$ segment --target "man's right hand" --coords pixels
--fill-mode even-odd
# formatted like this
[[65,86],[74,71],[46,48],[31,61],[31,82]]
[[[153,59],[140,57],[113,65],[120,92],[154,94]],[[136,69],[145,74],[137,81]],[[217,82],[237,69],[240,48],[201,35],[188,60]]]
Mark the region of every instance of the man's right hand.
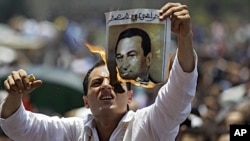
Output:
[[17,71],[12,71],[12,72],[7,78],[4,82],[4,86],[5,90],[10,94],[8,95],[13,95],[28,94],[32,91],[38,87],[42,85],[42,81],[40,80],[31,80],[29,79],[26,71],[22,69],[21,69]]
[[8,95],[5,100],[2,106],[1,117],[2,118],[7,118],[14,114],[20,106],[22,102],[22,96],[25,94],[29,94],[29,93],[37,88],[42,85],[42,81],[40,80],[32,80],[32,81],[28,79],[28,76],[26,71],[22,69],[21,69],[17,71],[12,71],[11,73],[4,82],[4,87],[5,89],[8,93]]

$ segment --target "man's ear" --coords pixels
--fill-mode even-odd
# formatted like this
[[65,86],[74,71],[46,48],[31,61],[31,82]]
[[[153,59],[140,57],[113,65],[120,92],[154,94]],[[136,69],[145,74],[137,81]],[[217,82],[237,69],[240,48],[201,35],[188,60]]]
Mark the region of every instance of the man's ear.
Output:
[[131,91],[128,91],[128,96],[129,94],[128,99],[129,97],[128,103],[129,109],[134,111],[138,110],[136,109],[138,108],[135,100],[133,100],[133,92],[134,94],[133,90],[129,90]]
[[128,93],[128,102],[131,103],[133,98],[133,90],[130,90],[126,93]]
[[88,107],[89,109],[88,98],[87,96],[83,96],[84,105],[87,109]]
[[152,54],[153,53],[149,52],[146,57],[146,60],[147,66],[150,66],[152,61]]

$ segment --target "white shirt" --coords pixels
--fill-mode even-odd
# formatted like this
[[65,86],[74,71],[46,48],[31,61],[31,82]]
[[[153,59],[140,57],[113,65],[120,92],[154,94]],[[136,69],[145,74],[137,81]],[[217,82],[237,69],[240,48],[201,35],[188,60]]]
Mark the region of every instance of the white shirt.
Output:
[[[197,77],[198,75],[196,66],[194,71],[190,73],[185,73],[180,66],[178,60],[175,58],[172,68],[172,70],[167,83],[163,85],[159,91],[154,104],[148,107],[137,110],[136,112],[130,111],[126,113],[110,137],[110,141],[174,141],[179,129],[179,124],[185,120],[191,111],[191,102],[195,94],[197,82]],[[22,104],[20,107],[13,115],[6,119],[0,119],[0,124],[3,130],[11,139],[19,141],[99,141],[97,132],[95,127],[95,123],[91,114],[85,118],[75,117],[69,118],[49,117],[45,115],[25,111],[25,110]],[[195,64],[197,67],[197,58]]]

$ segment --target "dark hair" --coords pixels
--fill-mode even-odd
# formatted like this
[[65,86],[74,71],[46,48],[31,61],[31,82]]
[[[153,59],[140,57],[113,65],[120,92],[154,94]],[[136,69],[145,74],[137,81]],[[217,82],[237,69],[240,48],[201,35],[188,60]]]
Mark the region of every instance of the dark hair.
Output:
[[200,137],[202,140],[207,141],[211,141],[211,136],[209,132],[207,131],[208,130],[202,127],[194,127],[192,128],[188,128],[186,129],[187,130],[181,131],[181,135],[180,139],[182,140],[184,136],[185,135],[189,135],[195,138],[196,138]]
[[102,66],[106,65],[105,64],[104,60],[100,59],[101,60],[97,61],[95,65],[90,69],[88,71],[85,76],[82,84],[83,86],[83,91],[84,95],[87,95],[88,89],[88,82],[90,81],[88,81],[90,73],[96,68]]
[[[83,86],[83,91],[84,95],[87,95],[88,90],[88,86],[89,80],[88,81],[90,73],[96,68],[102,66],[106,65],[104,60],[100,59],[101,60],[97,61],[95,65],[90,69],[88,71],[85,76],[82,84]],[[126,82],[126,86],[129,91],[131,88],[131,83],[130,82]]]
[[117,50],[117,48],[119,41],[125,38],[130,37],[136,36],[140,36],[142,39],[141,48],[142,46],[144,56],[146,56],[150,51],[151,53],[151,41],[149,35],[144,30],[137,28],[129,28],[127,29],[120,33],[120,34],[117,41],[115,48],[115,53]]

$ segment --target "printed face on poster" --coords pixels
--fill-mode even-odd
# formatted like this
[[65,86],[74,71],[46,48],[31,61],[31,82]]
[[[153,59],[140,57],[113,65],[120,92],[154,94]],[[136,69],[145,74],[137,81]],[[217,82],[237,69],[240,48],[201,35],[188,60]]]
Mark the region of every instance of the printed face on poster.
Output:
[[138,86],[149,87],[154,87],[155,84],[165,82],[167,78],[168,68],[168,63],[170,39],[170,20],[163,21],[159,21],[159,11],[154,9],[132,9],[128,10],[114,11],[105,13],[106,18],[107,36],[107,47],[106,51],[109,71],[110,71],[111,78],[124,80],[129,81]]

